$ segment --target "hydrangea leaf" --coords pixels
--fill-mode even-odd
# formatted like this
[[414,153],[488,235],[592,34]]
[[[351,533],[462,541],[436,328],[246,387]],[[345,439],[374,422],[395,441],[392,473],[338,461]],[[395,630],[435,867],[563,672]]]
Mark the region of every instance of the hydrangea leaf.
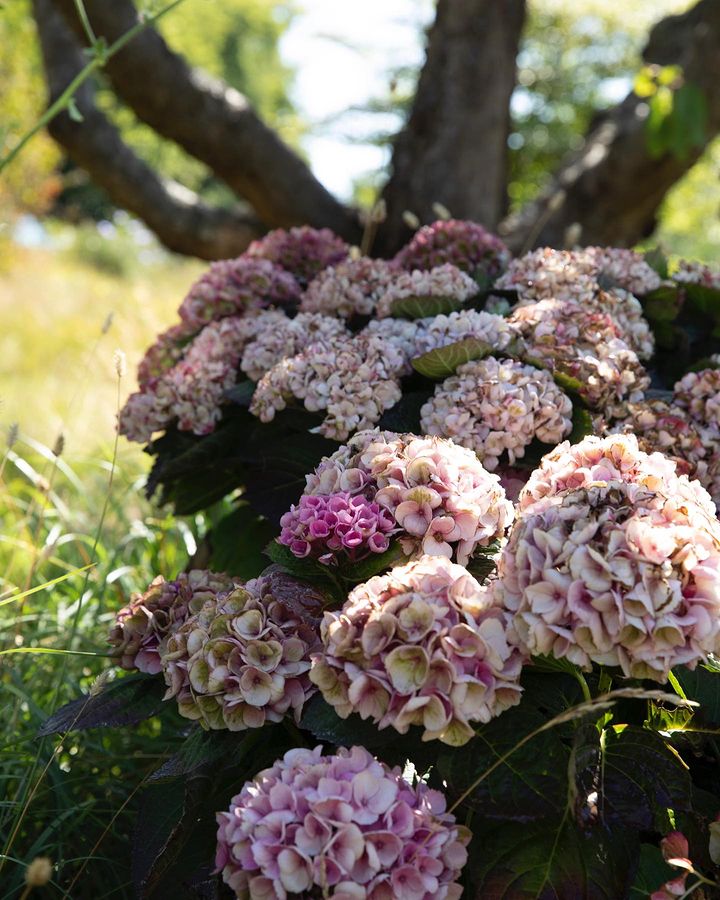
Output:
[[576,898],[584,900],[615,900],[627,896],[636,863],[637,836],[627,833],[609,833],[599,828],[583,834],[563,814],[554,819],[530,823],[508,823],[483,831],[477,831],[469,849],[468,873],[474,892],[471,896],[504,900],[557,900],[561,898]]
[[320,694],[315,694],[305,707],[300,724],[301,728],[310,732],[315,739],[329,742],[335,745],[348,747],[358,744],[370,750],[395,744],[402,739],[395,730],[389,727],[380,731],[372,722],[361,719],[359,715],[353,713],[346,719],[340,718],[333,707],[324,700]]
[[142,674],[130,674],[109,682],[96,692],[81,696],[56,710],[43,724],[37,735],[42,736],[101,727],[118,727],[136,724],[156,714],[163,706],[164,683],[161,677]]
[[455,373],[458,367],[464,363],[474,360],[485,358],[493,352],[493,346],[486,342],[475,338],[468,338],[428,352],[415,359],[411,363],[414,369],[423,376],[436,380],[442,380]]
[[593,789],[597,795],[591,803],[596,807],[595,815],[605,826],[650,830],[669,830],[667,808],[682,811],[690,808],[691,782],[687,766],[662,736],[653,731],[632,725],[618,725],[606,728],[601,736],[597,729],[581,732],[583,767],[576,766],[576,782],[585,786],[587,799]]
[[384,553],[373,553],[361,561],[348,566],[341,566],[340,573],[341,579],[355,584],[359,584],[378,574],[390,569],[394,564],[403,562],[406,558],[399,541],[394,541]]
[[567,439],[572,444],[578,443],[585,437],[594,433],[592,417],[589,411],[581,406],[578,402],[573,403],[572,422],[572,429]]
[[426,318],[442,314],[446,314],[463,308],[463,302],[454,297],[444,296],[411,296],[397,299],[391,304],[391,315],[396,318],[415,319]]
[[701,721],[713,727],[720,727],[720,665],[711,662],[707,665],[698,665],[694,672],[682,666],[673,671],[687,697],[700,703],[700,708],[696,709],[694,714]]
[[199,727],[193,728],[179,750],[148,778],[149,783],[153,783],[190,776],[205,766],[211,765],[216,766],[224,760],[231,759],[234,765],[239,765],[256,746],[261,739],[265,741],[274,740],[273,732],[282,726],[269,724],[266,728],[241,732],[219,731],[206,731]]
[[275,528],[265,519],[260,517],[247,502],[241,502],[235,509],[213,526],[210,537],[212,551],[211,562],[212,569],[219,572],[229,572],[244,581],[256,577],[266,565],[264,549],[275,533]]
[[670,322],[676,319],[680,310],[680,288],[676,285],[662,285],[645,296],[642,303],[644,315],[653,323],[658,322]]
[[225,398],[230,402],[243,407],[249,407],[255,390],[256,384],[252,381],[247,379],[240,382],[225,392]]
[[663,252],[659,246],[643,253],[643,258],[648,265],[663,279],[668,278],[668,261],[667,257]]
[[405,392],[399,402],[384,412],[378,423],[378,429],[393,431],[399,433],[421,433],[420,421],[421,409],[431,395],[431,390],[411,391]]
[[646,900],[666,882],[678,876],[679,870],[668,865],[665,861],[659,848],[648,844],[642,844],[640,848],[638,869],[630,891],[629,900]]
[[683,288],[687,297],[693,305],[700,311],[718,321],[720,321],[720,289],[714,288],[700,284],[685,284]]

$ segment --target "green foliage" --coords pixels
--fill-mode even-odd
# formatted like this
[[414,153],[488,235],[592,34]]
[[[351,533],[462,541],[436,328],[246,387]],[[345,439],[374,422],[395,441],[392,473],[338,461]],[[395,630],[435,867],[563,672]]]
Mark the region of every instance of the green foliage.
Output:
[[681,67],[676,65],[664,66],[644,66],[634,80],[634,91],[640,98],[646,98],[649,110],[646,125],[648,153],[656,159],[669,152],[680,159],[685,159],[690,151],[697,147],[703,147],[706,141],[707,105],[703,93],[696,85],[684,81]]

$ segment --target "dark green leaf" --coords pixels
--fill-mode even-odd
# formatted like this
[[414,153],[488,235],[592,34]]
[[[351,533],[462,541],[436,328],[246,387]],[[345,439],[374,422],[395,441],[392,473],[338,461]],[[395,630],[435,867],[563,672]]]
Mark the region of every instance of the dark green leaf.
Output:
[[552,372],[555,383],[566,392],[580,395],[583,391],[583,384],[578,378],[571,376],[564,372],[556,370]]
[[306,704],[300,724],[301,728],[311,733],[317,740],[326,741],[334,745],[348,747],[358,744],[370,749],[396,744],[401,738],[393,728],[389,727],[380,731],[372,722],[364,720],[354,713],[345,720],[339,717],[332,706],[325,701],[320,694],[317,694]]
[[[191,732],[176,754],[169,759],[149,777],[148,782],[152,783],[194,775],[204,767],[212,766],[216,768],[229,758],[234,765],[240,764],[261,740],[267,740],[270,736],[266,729],[255,729],[243,732],[217,731],[205,731],[197,725]],[[280,726],[270,726],[271,730]]]
[[610,834],[598,829],[582,835],[563,815],[552,819],[528,824],[512,823],[495,826],[490,830],[479,832],[470,846],[468,868],[475,897],[487,900],[618,900],[627,896],[634,868],[637,839],[629,834],[616,833]]
[[224,395],[225,399],[231,403],[244,407],[249,407],[257,385],[252,381],[248,380],[244,380],[227,390]]
[[[547,718],[535,708],[525,708],[521,701],[521,706],[512,708],[477,730],[477,737],[460,748],[440,748],[438,766],[450,796],[457,797],[471,789],[469,796],[463,801],[464,805],[481,811],[484,818],[505,820],[532,821],[564,810],[567,793],[567,771],[569,751],[556,732],[550,731],[538,735],[511,753],[520,740],[543,724]],[[508,753],[506,760],[492,769]]]
[[336,600],[343,602],[347,596],[347,589],[340,586],[337,576],[337,572],[311,558],[297,558],[288,547],[273,540],[265,547],[265,555],[289,574],[312,584],[315,588],[327,592]]
[[666,863],[659,848],[648,844],[641,844],[638,869],[630,891],[630,900],[646,900],[666,882],[677,877],[680,872]]
[[339,574],[342,579],[353,584],[359,584],[382,572],[386,571],[396,564],[408,560],[398,540],[392,542],[387,551],[379,554],[374,553],[359,562],[351,565],[339,567]]
[[238,507],[213,526],[210,536],[212,551],[212,567],[217,571],[227,572],[245,581],[257,576],[266,565],[264,551],[267,544],[276,533],[276,529],[266,520],[258,516],[247,503],[241,502]]
[[52,714],[42,725],[37,734],[41,736],[100,727],[118,727],[136,724],[156,714],[162,708],[165,685],[161,675],[138,674],[120,677],[106,684],[96,693],[83,696],[63,706]]
[[462,363],[486,357],[493,352],[493,346],[486,342],[475,338],[469,338],[430,351],[411,361],[414,369],[422,375],[435,380],[442,380],[453,374]]
[[659,275],[661,279],[668,279],[668,262],[667,258],[659,246],[645,252],[643,255],[645,262]]
[[594,428],[591,413],[582,407],[578,402],[573,403],[572,420],[572,429],[567,439],[572,444],[578,443],[585,437],[594,433]]
[[449,313],[463,308],[463,303],[455,298],[440,296],[412,296],[396,299],[391,305],[391,315],[396,318],[414,319],[425,318]]
[[384,413],[378,423],[378,428],[399,433],[420,433],[420,417],[421,409],[431,395],[431,391],[425,390],[423,391],[411,391],[404,393],[400,401]]
[[693,306],[701,312],[711,317],[716,321],[720,321],[720,289],[714,288],[699,284],[686,284],[684,288],[686,296]]
[[663,285],[645,295],[642,305],[645,316],[653,323],[658,322],[671,322],[677,318],[681,305],[681,297],[680,290],[677,285]]
[[687,697],[700,703],[700,708],[694,711],[694,715],[699,721],[714,727],[720,727],[720,669],[699,665],[693,672],[684,667],[679,667],[673,671]]

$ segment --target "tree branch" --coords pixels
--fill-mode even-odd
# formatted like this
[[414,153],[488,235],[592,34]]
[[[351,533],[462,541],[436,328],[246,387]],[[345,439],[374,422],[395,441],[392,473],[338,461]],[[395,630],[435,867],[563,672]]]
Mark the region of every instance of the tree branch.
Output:
[[[500,233],[515,252],[545,245],[560,247],[578,243],[629,246],[650,235],[655,228],[657,211],[668,190],[698,160],[703,148],[696,148],[683,158],[668,153],[653,159],[647,151],[646,127],[647,103],[632,93],[623,102],[598,120],[587,137],[582,149],[563,163],[548,187],[537,200],[501,224]],[[702,0],[685,14],[665,18],[652,30],[644,55],[646,62],[662,65],[678,64],[683,67],[685,81],[702,89],[707,105],[707,141],[720,131],[720,6],[720,0]]]
[[457,217],[474,219],[493,229],[506,210],[507,138],[510,122],[509,103],[516,79],[516,59],[525,11],[525,0],[439,0],[435,22],[429,33],[427,53],[408,124],[395,141],[392,162],[392,174],[383,194],[390,214],[380,238],[390,249],[396,249],[408,236],[402,221],[403,210],[410,210],[425,222],[433,220],[432,203],[441,202]]
[[[349,240],[359,241],[360,231],[356,216],[329,193],[314,176],[304,161],[261,121],[242,94],[199,70],[190,68],[182,57],[172,51],[157,31],[149,28],[142,32],[107,64],[106,71],[116,92],[133,110],[140,119],[202,161],[240,196],[247,200],[267,227],[285,227],[303,223],[329,227]],[[138,22],[138,14],[131,0],[86,0],[85,4],[90,24],[96,33],[111,42]],[[84,33],[73,0],[53,0],[81,39]]]
[[[150,227],[165,246],[174,251],[207,259],[225,258],[238,255],[265,230],[257,218],[239,211],[208,207],[191,191],[176,182],[162,179],[124,143],[117,129],[94,105],[92,87],[86,81],[75,94],[75,106],[83,121],[76,121],[65,111],[49,122],[49,131],[75,162],[87,171],[95,182],[106,191],[113,201],[134,213]],[[80,48],[61,15],[54,9],[50,0],[33,0],[51,103],[59,96],[86,64]]]

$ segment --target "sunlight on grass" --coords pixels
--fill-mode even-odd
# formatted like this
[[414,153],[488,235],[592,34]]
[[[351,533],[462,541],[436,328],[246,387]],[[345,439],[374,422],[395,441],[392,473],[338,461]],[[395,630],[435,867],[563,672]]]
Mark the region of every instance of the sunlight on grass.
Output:
[[[124,386],[126,394],[133,390],[136,364],[155,336],[175,319],[177,307],[202,266],[198,263],[169,257],[166,263],[138,270],[135,275],[120,279],[80,263],[62,252],[19,249],[14,251],[6,270],[0,273],[0,380],[0,426],[17,422],[23,432],[51,446],[61,430],[65,433],[69,457],[85,456],[88,450],[113,440],[116,400],[116,379],[112,358],[114,349],[120,348],[127,354],[128,374]],[[102,334],[109,317],[113,317],[107,332]]]

